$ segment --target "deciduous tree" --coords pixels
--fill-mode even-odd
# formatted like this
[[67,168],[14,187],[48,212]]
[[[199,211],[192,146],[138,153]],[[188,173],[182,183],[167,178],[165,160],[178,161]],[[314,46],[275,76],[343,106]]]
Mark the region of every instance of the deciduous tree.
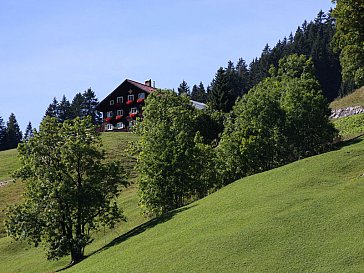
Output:
[[25,239],[36,246],[42,242],[48,250],[48,259],[54,259],[71,254],[72,263],[78,263],[83,257],[84,249],[91,241],[90,231],[98,229],[101,225],[112,227],[119,221],[124,219],[122,212],[116,204],[115,199],[119,194],[122,186],[127,185],[124,171],[119,162],[104,162],[104,153],[100,150],[101,140],[92,124],[90,118],[82,119],[78,118],[59,123],[56,118],[45,117],[41,124],[38,132],[26,142],[19,145],[18,151],[23,166],[16,172],[15,177],[26,181],[26,187],[24,195],[24,203],[9,208],[7,215],[6,225],[8,234],[15,239]]

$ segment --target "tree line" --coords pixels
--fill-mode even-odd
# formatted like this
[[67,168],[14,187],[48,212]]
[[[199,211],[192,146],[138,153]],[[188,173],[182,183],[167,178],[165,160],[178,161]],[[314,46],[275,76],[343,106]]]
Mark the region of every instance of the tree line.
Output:
[[221,110],[225,112],[230,112],[236,99],[246,93],[252,88],[270,75],[269,71],[272,66],[278,69],[279,60],[292,54],[304,55],[308,58],[312,59],[315,69],[314,73],[323,91],[324,95],[329,102],[339,96],[343,96],[356,87],[346,81],[342,82],[341,75],[340,55],[338,51],[333,49],[333,38],[336,32],[336,22],[332,15],[331,9],[327,14],[321,11],[314,20],[309,22],[305,21],[302,25],[298,27],[295,33],[278,41],[276,45],[272,48],[267,44],[264,48],[259,58],[256,58],[248,65],[244,59],[240,58],[235,65],[232,61],[228,62],[227,67],[220,67],[217,71],[213,80],[205,90],[202,83],[193,86],[191,92],[187,82],[183,81],[178,88],[178,94],[186,94],[193,100],[211,104],[214,109]]
[[90,88],[82,93],[77,93],[71,103],[64,94],[59,102],[55,96],[52,101],[46,110],[44,118],[48,116],[56,118],[61,123],[67,120],[70,120],[79,117],[84,118],[90,115],[92,123],[96,125],[101,124],[102,120],[100,113],[96,111],[96,107],[99,102],[93,90]]

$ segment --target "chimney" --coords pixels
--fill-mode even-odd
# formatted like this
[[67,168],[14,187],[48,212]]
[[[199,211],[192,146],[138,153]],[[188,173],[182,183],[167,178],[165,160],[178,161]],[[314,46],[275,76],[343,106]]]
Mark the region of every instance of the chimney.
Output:
[[151,87],[152,81],[150,78],[149,80],[147,80],[145,81],[145,85]]

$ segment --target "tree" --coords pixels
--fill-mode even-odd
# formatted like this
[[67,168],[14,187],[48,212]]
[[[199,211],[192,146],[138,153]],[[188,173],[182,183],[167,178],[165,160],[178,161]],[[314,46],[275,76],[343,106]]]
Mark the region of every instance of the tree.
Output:
[[339,0],[337,1],[333,0],[332,2],[337,4],[332,14],[336,20],[336,32],[334,36],[333,43],[337,51],[340,51],[340,61],[342,68],[342,73],[343,83],[347,85],[351,82],[353,82],[356,88],[364,85],[364,11],[364,2],[356,0]]
[[84,115],[84,111],[83,107],[86,104],[84,100],[85,100],[84,96],[80,93],[77,93],[73,99],[71,105],[71,110],[72,118],[81,117],[85,116]]
[[29,122],[26,128],[24,136],[23,141],[27,141],[34,136],[32,125],[30,121]]
[[7,149],[11,149],[16,148],[21,141],[22,139],[22,132],[21,132],[15,116],[12,112],[7,123],[6,128],[5,147]]
[[157,90],[148,96],[143,113],[144,117],[141,129],[140,152],[138,156],[137,167],[139,174],[138,178],[140,205],[146,214],[158,215],[168,211],[182,206],[189,201],[206,195],[211,187],[210,183],[214,181],[215,169],[213,156],[214,152],[210,146],[203,144],[202,138],[196,128],[195,120],[196,110],[186,96],[179,96],[173,92]]
[[65,95],[63,95],[62,99],[57,106],[57,116],[59,120],[59,122],[64,122],[64,121],[72,118],[72,111],[70,102],[67,99]]
[[196,85],[193,86],[191,94],[191,100],[197,101],[199,102],[206,103],[207,101],[207,95],[204,86],[202,82],[200,82],[200,84],[198,86]]
[[190,96],[190,89],[186,81],[183,80],[181,84],[179,86],[177,90],[178,90],[178,95],[183,95]]
[[82,117],[92,116],[91,117],[92,124],[97,125],[101,124],[102,122],[101,114],[100,113],[96,111],[96,107],[99,102],[94,91],[90,88],[85,91],[84,91],[82,95],[84,100],[82,106]]
[[57,97],[54,97],[52,102],[48,107],[45,113],[45,116],[44,117],[48,116],[51,117],[57,117],[58,119],[58,102],[56,98]]
[[210,103],[213,109],[222,111],[226,113],[230,111],[235,101],[231,101],[230,93],[233,92],[230,90],[231,88],[227,74],[224,68],[220,67],[215,76],[211,84],[211,88],[209,93],[208,100]]
[[233,109],[231,118],[227,122],[218,150],[220,161],[219,168],[225,183],[229,183],[241,177],[270,169],[303,157],[319,153],[326,150],[336,135],[336,131],[329,120],[330,110],[314,75],[313,62],[302,55],[291,55],[280,60],[278,70],[271,69],[272,76],[266,79],[251,89],[248,94],[239,99]]
[[6,137],[6,128],[4,124],[4,122],[1,116],[0,117],[0,151],[6,149],[5,145]]
[[60,123],[56,118],[46,117],[41,124],[38,132],[34,132],[34,136],[26,142],[20,144],[18,150],[22,166],[15,174],[15,177],[26,181],[24,197],[24,203],[10,207],[7,213],[6,226],[8,234],[15,239],[25,239],[36,246],[42,242],[48,249],[48,259],[55,259],[71,254],[72,264],[80,261],[83,257],[85,246],[91,242],[90,231],[98,229],[101,225],[112,227],[123,218],[122,212],[117,206],[115,199],[119,194],[122,186],[126,186],[125,173],[119,162],[105,162],[104,152],[100,150],[101,140],[90,118],[82,119],[78,118]]

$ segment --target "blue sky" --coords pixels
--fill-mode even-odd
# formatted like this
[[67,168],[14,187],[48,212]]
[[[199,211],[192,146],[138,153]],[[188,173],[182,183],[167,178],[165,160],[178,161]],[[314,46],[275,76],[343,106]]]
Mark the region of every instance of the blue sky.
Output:
[[266,43],[272,46],[280,39],[292,32],[305,20],[313,20],[321,9],[326,13],[333,5],[330,0],[277,0],[273,1],[263,0],[254,1],[240,0],[157,0],[153,1],[139,0],[112,0],[62,1],[0,0],[0,115],[6,122],[11,112],[15,114],[22,131],[30,120],[37,127],[54,96],[61,100],[63,93],[71,101],[75,94],[92,87],[100,101],[126,78],[142,82],[150,78],[156,82],[156,87],[176,89],[183,79],[191,86],[202,81],[206,87],[211,82],[219,66],[226,66],[228,60],[235,61],[241,57],[249,64],[252,59],[259,56]]

